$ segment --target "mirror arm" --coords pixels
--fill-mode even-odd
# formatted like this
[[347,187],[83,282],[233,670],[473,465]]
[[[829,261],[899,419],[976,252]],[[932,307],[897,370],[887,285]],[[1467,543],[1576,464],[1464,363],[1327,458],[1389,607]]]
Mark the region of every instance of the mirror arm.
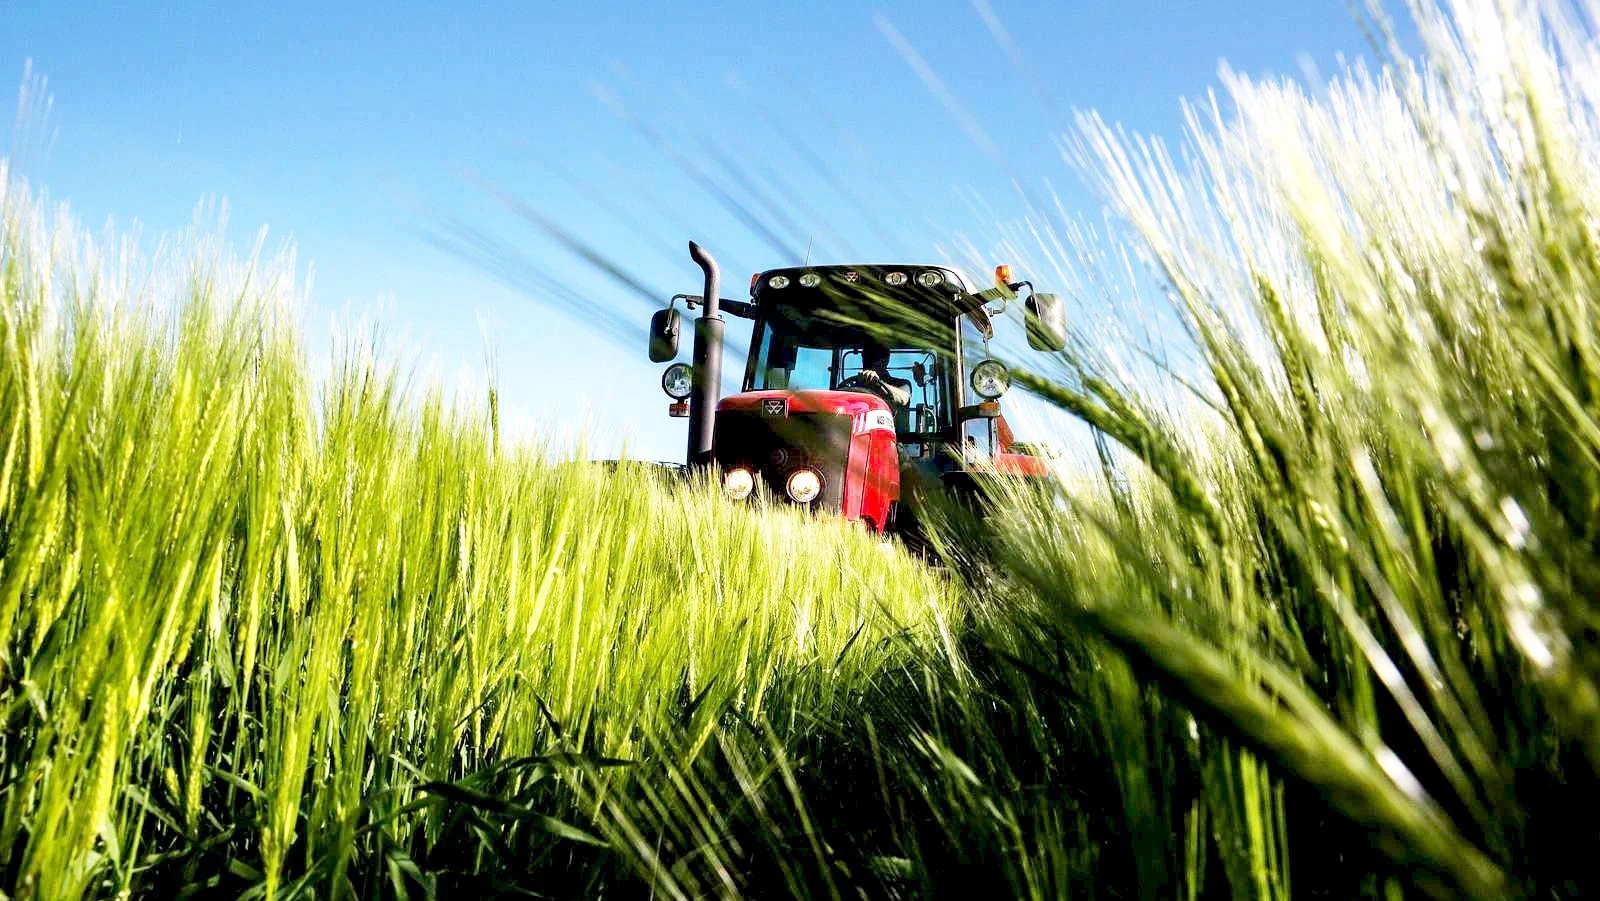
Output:
[[752,320],[756,319],[756,307],[755,303],[726,299],[720,299],[720,305],[722,310],[738,317]]
[[997,401],[986,401],[978,404],[963,406],[958,409],[957,416],[958,422],[965,422],[974,419],[993,419],[999,417],[999,405]]
[[967,295],[981,304],[997,300],[1009,300],[1015,298],[1020,288],[1027,287],[1031,294],[1035,289],[1029,280],[1023,280],[1013,283],[1009,283],[1003,287],[999,285]]
[[[756,303],[740,301],[723,298],[718,300],[721,312],[728,313],[739,317],[753,320],[756,316]],[[703,299],[702,295],[676,294],[672,299],[673,304],[680,300],[685,302],[687,309],[693,311],[703,304]]]

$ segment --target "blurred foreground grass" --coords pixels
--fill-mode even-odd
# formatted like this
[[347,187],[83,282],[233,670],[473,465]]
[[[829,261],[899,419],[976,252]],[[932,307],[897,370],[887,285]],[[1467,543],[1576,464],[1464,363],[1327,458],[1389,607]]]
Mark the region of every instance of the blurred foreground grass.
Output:
[[[1102,468],[1034,491],[1000,483],[1004,512],[972,532],[984,578],[962,589],[859,532],[545,457],[496,436],[494,402],[445,402],[354,343],[325,380],[312,376],[297,344],[290,260],[238,264],[202,241],[153,264],[52,221],[8,179],[3,203],[0,512],[1,879],[11,896],[774,895],[901,897],[986,893],[1033,897],[1574,897],[1593,892],[1599,741],[1600,346],[1594,325],[1600,277],[1600,53],[1589,23],[1531,3],[1462,2],[1415,5],[1426,58],[1343,75],[1317,92],[1230,76],[1226,101],[1193,109],[1187,153],[1172,155],[1085,116],[1072,147],[1165,284],[1195,357],[1131,374],[1130,350],[1089,329],[1029,387],[1110,437]],[[1039,263],[1118,303],[1110,249],[1039,223]]]

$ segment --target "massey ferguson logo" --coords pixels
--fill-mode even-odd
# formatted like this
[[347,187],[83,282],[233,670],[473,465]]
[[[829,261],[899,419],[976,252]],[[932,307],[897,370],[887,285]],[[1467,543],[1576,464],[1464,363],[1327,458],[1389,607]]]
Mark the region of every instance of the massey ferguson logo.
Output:
[[762,402],[762,413],[767,416],[786,416],[788,404],[786,399],[780,398],[775,399],[764,399]]

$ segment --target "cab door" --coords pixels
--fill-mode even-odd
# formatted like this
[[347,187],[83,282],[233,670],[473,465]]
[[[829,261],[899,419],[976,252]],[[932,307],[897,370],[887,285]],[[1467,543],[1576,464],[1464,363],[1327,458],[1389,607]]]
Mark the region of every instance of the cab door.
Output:
[[[997,436],[993,419],[974,418],[963,421],[958,431],[960,446],[958,450],[963,459],[987,460],[997,453]],[[959,318],[962,375],[970,373],[975,365],[989,357],[987,340],[983,331],[967,315]],[[963,383],[960,387],[964,406],[978,403],[981,399],[971,394],[969,385]]]

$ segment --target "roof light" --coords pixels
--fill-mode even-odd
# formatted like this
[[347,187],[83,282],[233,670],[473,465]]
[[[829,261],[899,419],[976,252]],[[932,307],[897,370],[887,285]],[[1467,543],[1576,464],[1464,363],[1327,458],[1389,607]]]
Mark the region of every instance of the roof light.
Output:
[[918,274],[917,279],[918,284],[926,288],[933,288],[938,286],[944,279],[943,273],[936,270],[926,270]]
[[1012,276],[1011,267],[1006,264],[996,265],[995,272],[996,285],[1009,286],[1012,282]]
[[905,285],[908,280],[906,273],[898,271],[893,271],[886,274],[884,278],[886,284],[892,287],[899,287]]
[[813,288],[820,284],[821,278],[817,273],[811,272],[807,272],[799,277],[798,281],[802,287]]
[[775,275],[769,279],[767,283],[768,287],[775,289],[782,289],[787,287],[790,283],[790,279],[782,275]]

